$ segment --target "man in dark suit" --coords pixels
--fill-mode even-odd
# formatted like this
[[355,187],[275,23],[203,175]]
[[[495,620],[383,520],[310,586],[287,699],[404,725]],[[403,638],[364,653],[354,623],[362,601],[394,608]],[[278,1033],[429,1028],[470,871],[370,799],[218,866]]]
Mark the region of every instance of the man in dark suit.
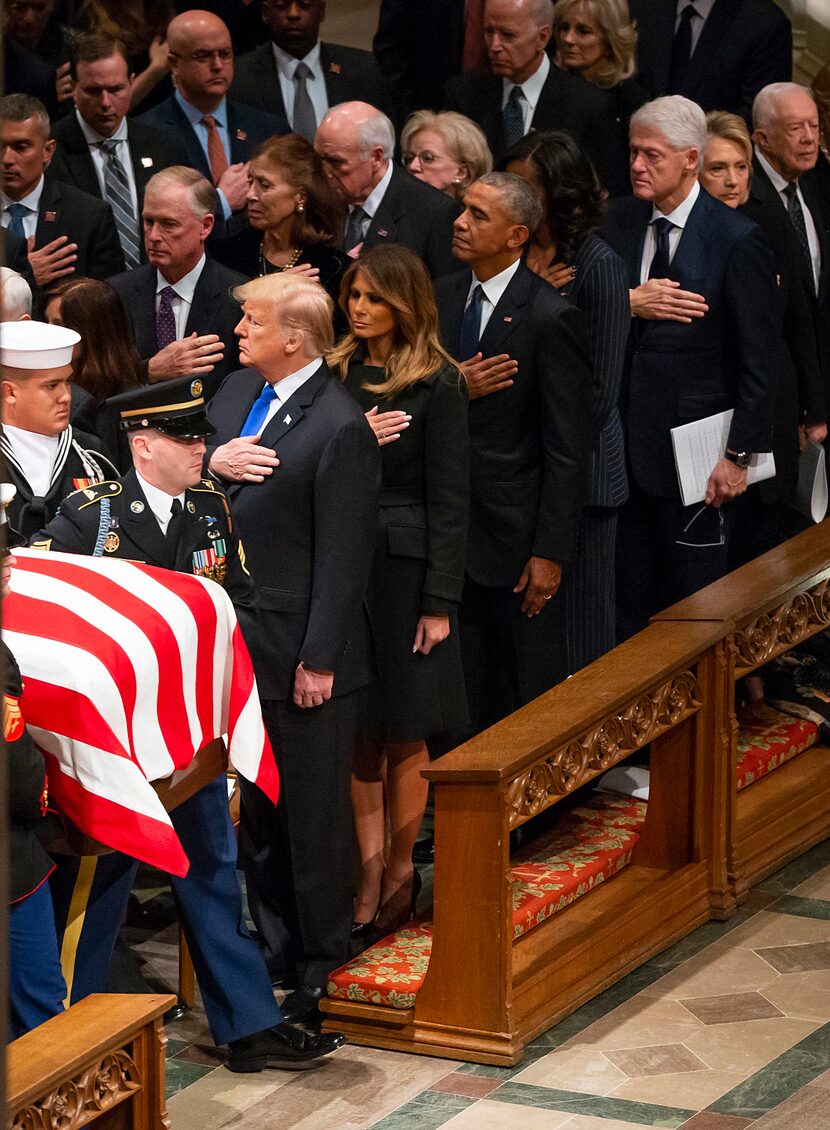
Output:
[[171,165],[187,164],[187,157],[183,146],[176,137],[167,136],[127,117],[132,89],[132,80],[124,46],[118,41],[99,36],[81,38],[73,51],[71,63],[76,111],[55,125],[51,134],[58,145],[48,171],[50,177],[105,200],[112,208],[128,270],[136,267],[143,260],[140,217],[146,183],[156,172]]
[[478,123],[485,133],[496,162],[522,137],[531,130],[564,130],[581,143],[592,158],[602,181],[612,174],[608,159],[613,140],[613,123],[606,93],[553,65],[546,52],[552,31],[553,3],[548,0],[487,0],[484,11],[484,37],[489,65],[488,69],[460,76],[448,82],[444,108],[459,111]]
[[103,280],[124,268],[124,260],[110,206],[71,186],[60,185],[43,176],[55,150],[55,142],[49,138],[50,122],[43,103],[27,95],[11,94],[0,100],[0,148],[2,152],[3,189],[2,194],[2,224],[12,235],[27,241],[29,264],[39,287],[72,273]]
[[418,180],[392,162],[396,136],[391,121],[377,109],[363,102],[349,102],[336,107],[327,114],[317,131],[315,146],[334,190],[348,204],[349,212],[345,230],[344,250],[354,258],[362,251],[383,243],[400,243],[419,255],[433,279],[454,271],[460,266],[451,253],[453,221],[460,211],[458,203],[445,194]]
[[371,52],[319,41],[319,33],[326,6],[324,0],[263,0],[262,17],[271,39],[236,61],[232,95],[242,102],[290,121],[293,131],[313,142],[316,129],[331,106],[347,101],[359,100],[378,106],[382,104],[380,73]]
[[[247,640],[257,631],[254,588],[226,498],[212,481],[200,479],[206,439],[214,430],[205,413],[200,383],[185,378],[162,388],[143,387],[118,395],[111,402],[130,438],[133,468],[123,477],[71,494],[56,517],[32,540],[35,549],[127,559],[202,577],[221,585],[232,600]],[[342,1045],[342,1036],[309,1036],[285,1023],[273,996],[263,959],[246,929],[236,866],[236,847],[223,773],[171,812],[172,823],[190,862],[186,876],[170,876],[170,884],[193,958],[212,1036],[217,1044],[228,1044],[230,1069],[249,1073],[266,1067],[305,1068]],[[71,1003],[92,992],[106,990],[108,965],[138,866],[135,860],[119,852],[97,857],[63,859],[51,879],[58,923],[80,928],[71,968],[66,971]]]
[[[68,112],[72,104],[72,81],[69,73],[70,31],[56,18],[54,0],[11,0],[5,6],[5,34],[6,42],[12,41],[28,53],[27,64],[40,60],[53,70],[46,104],[61,114]],[[13,76],[7,70],[5,76],[6,90],[10,92],[26,91],[40,97],[38,90],[12,85]],[[52,103],[56,98],[58,105],[53,108]]]
[[461,646],[472,722],[478,732],[550,688],[566,675],[564,608],[556,595],[564,568],[573,555],[582,507],[591,431],[592,373],[585,315],[559,296],[552,286],[521,263],[522,250],[540,221],[541,207],[537,193],[518,176],[494,172],[474,183],[465,194],[465,210],[455,223],[453,254],[473,269],[440,281],[436,287],[443,347],[462,363],[470,395],[471,499],[465,585],[459,613]]
[[421,108],[440,110],[443,106],[445,88],[449,79],[462,72],[465,36],[465,0],[381,0],[378,25],[373,42],[373,48],[393,107],[396,123],[401,126],[409,114]]
[[291,275],[269,275],[245,285],[239,358],[249,368],[229,376],[211,405],[218,447],[209,450],[209,470],[225,483],[257,586],[262,626],[252,653],[265,719],[279,767],[282,791],[276,812],[243,783],[240,849],[246,872],[249,904],[275,978],[290,978],[294,990],[282,1007],[287,1021],[314,1017],[330,972],[348,957],[352,913],[350,852],[352,821],[349,787],[357,713],[357,690],[371,678],[371,655],[368,620],[363,601],[376,534],[380,463],[378,444],[359,407],[326,368],[321,357],[331,346],[331,299],[316,282]]
[[[669,96],[647,104],[632,117],[630,131],[633,197],[612,202],[604,236],[626,262],[631,290],[669,278],[691,297],[706,300],[702,316],[679,314],[676,321],[633,317],[624,374],[622,411],[630,473],[631,496],[621,511],[617,542],[618,637],[624,639],[644,627],[652,614],[725,575],[734,513],[728,503],[746,489],[747,469],[755,453],[770,451],[776,375],[780,368],[781,329],[774,258],[762,231],[750,220],[710,197],[698,184],[698,173],[707,142],[706,117],[698,106],[681,96]],[[733,408],[725,452],[711,468],[704,498],[685,508],[680,497],[670,429]]]
[[157,173],[146,185],[143,219],[147,264],[109,279],[121,299],[133,329],[138,351],[147,364],[147,379],[152,382],[183,376],[201,377],[209,401],[228,372],[237,368],[239,359],[234,329],[239,319],[239,308],[229,292],[246,281],[243,276],[205,256],[205,243],[213,227],[216,192],[208,181],[193,169],[175,166]]
[[811,93],[795,83],[771,84],[759,93],[753,108],[754,139],[756,144],[753,195],[761,196],[768,205],[782,209],[788,216],[800,250],[799,263],[801,278],[811,309],[824,384],[825,405],[830,407],[830,205],[816,181],[814,172],[819,153],[818,109]]
[[629,0],[629,8],[638,30],[637,56],[638,68],[637,80],[654,97],[670,94],[681,94],[696,102],[706,111],[720,109],[739,114],[750,124],[753,98],[768,83],[790,80],[792,71],[792,30],[790,20],[774,0]]
[[233,79],[234,61],[230,35],[223,21],[210,13],[196,10],[182,13],[172,20],[167,28],[168,64],[177,89],[174,94],[138,119],[146,125],[180,139],[184,145],[190,165],[212,181],[218,191],[225,221],[230,221],[233,213],[238,223],[244,222],[245,199],[247,191],[247,163],[254,148],[269,137],[286,133],[289,128],[284,118],[264,113],[225,96]]

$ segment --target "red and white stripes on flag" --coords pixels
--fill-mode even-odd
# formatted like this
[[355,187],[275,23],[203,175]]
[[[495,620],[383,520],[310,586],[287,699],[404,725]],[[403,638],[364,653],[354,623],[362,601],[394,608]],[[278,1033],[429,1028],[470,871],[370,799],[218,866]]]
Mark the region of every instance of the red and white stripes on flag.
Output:
[[276,803],[279,787],[276,765],[263,722],[252,665],[230,600],[221,585],[211,580],[133,562],[17,549],[10,594],[3,602],[3,637],[19,664],[25,685],[21,706],[28,729],[46,758],[50,797],[83,832],[102,843],[179,876],[187,873],[188,861],[164,807],[150,783],[188,766],[201,746],[226,734],[230,763]]

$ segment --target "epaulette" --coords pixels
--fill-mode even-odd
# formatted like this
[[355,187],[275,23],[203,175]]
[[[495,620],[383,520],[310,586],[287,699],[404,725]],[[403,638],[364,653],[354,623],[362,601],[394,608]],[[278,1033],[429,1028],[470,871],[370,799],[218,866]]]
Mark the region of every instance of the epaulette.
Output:
[[[78,511],[94,503],[98,503],[106,499],[111,499],[122,493],[122,487],[120,482],[113,480],[96,483],[92,486],[83,488],[74,492],[68,496],[67,500],[74,499],[78,502]],[[81,502],[79,495],[83,497],[86,501]]]

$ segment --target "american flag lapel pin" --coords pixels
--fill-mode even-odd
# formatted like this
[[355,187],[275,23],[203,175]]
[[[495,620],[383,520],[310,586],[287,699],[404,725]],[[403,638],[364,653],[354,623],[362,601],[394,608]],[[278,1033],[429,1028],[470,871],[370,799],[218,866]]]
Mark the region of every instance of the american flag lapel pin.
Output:
[[387,238],[389,233],[387,229],[379,229],[377,235],[382,238]]
[[241,128],[236,130],[235,135],[236,139],[242,141],[247,140],[247,131]]
[[513,316],[504,316],[503,320],[504,320],[505,323],[512,323],[513,318],[511,317]]
[[150,156],[142,156],[140,159],[143,168],[153,168],[153,158]]
[[341,72],[341,67],[339,63],[335,62],[331,62],[329,65],[329,69],[330,73],[339,75]]
[[51,210],[47,210],[44,214],[43,218],[44,222],[51,223],[56,222],[57,217],[57,213]]

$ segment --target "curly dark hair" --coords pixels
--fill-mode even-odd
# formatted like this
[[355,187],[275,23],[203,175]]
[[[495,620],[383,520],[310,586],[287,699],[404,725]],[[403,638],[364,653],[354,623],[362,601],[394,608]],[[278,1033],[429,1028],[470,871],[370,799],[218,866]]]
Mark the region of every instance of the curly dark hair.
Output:
[[552,237],[556,240],[557,260],[571,262],[584,237],[600,227],[607,194],[602,187],[591,161],[569,134],[559,131],[529,133],[517,142],[499,163],[498,168],[504,172],[514,162],[531,161],[542,187],[546,221]]

